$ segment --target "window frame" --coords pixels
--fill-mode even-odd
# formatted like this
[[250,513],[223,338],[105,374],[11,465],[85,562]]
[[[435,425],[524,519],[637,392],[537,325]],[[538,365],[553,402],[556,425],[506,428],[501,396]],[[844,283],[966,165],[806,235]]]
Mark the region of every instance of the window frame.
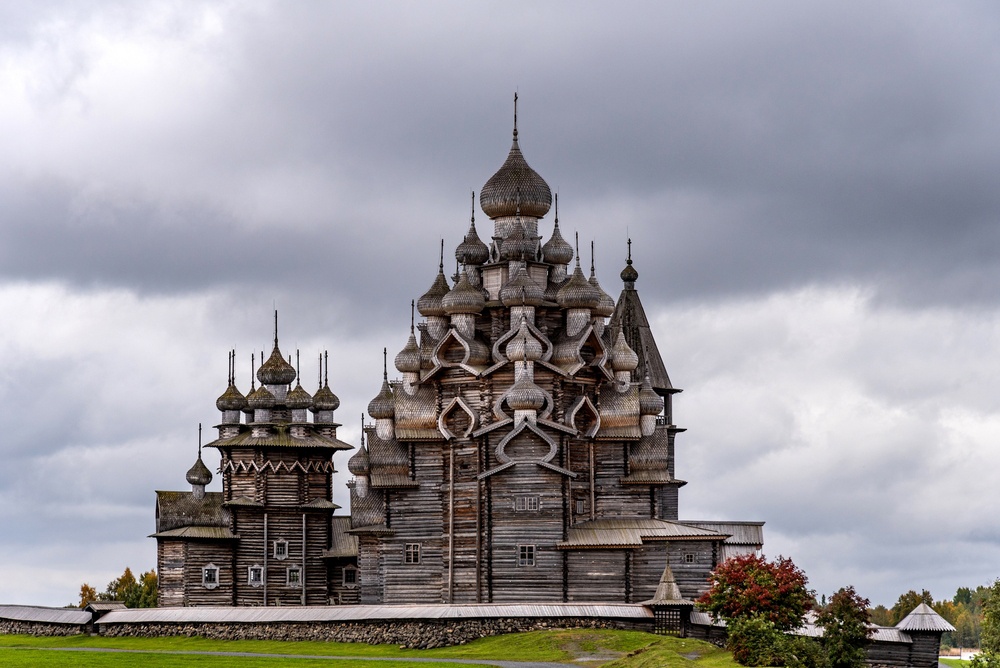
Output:
[[685,553],[684,556],[684,563],[687,564],[691,564],[695,563],[695,555],[692,553]]
[[[202,567],[202,586],[207,589],[214,589],[220,587],[220,568],[213,563],[209,563]],[[211,581],[208,576],[209,573],[213,573]]]
[[[296,565],[294,566],[289,566],[286,570],[286,586],[297,588],[302,588],[302,570],[301,566]],[[294,582],[293,579],[293,572],[294,574]]]
[[405,543],[403,550],[403,563],[407,565],[415,565],[421,563],[421,543]]
[[[273,547],[272,554],[274,559],[282,561],[288,558],[289,554],[289,545],[287,540],[283,539],[277,539],[273,541]],[[281,552],[279,554],[279,547],[281,548]]]
[[247,572],[247,582],[250,587],[263,587],[265,574],[262,566],[255,564],[256,565],[249,566]]
[[[342,584],[345,588],[352,589],[357,588],[358,584],[358,577],[359,573],[357,567],[352,565],[347,565],[342,570]],[[348,582],[347,574],[350,572],[352,575],[352,581]]]
[[536,512],[540,510],[540,499],[538,495],[523,495],[515,497],[514,512]]
[[532,544],[517,544],[517,567],[533,567],[536,565],[537,555],[536,545]]

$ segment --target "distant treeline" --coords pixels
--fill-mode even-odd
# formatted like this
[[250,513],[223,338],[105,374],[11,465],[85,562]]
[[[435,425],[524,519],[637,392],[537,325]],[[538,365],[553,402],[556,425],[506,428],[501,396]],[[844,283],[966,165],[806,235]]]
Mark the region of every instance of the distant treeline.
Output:
[[76,607],[83,608],[94,601],[120,601],[130,608],[157,607],[158,585],[158,579],[155,570],[144,573],[137,580],[130,568],[126,567],[122,575],[108,583],[104,591],[98,593],[95,588],[86,583],[82,584],[80,590],[80,600]]
[[993,587],[980,585],[974,589],[963,587],[958,589],[952,599],[935,601],[929,590],[923,590],[919,593],[911,590],[900,596],[896,604],[890,608],[880,605],[870,608],[871,622],[881,626],[894,626],[919,604],[924,603],[929,605],[956,628],[955,632],[945,634],[942,640],[942,647],[980,648],[982,623],[984,615],[984,606],[993,590]]

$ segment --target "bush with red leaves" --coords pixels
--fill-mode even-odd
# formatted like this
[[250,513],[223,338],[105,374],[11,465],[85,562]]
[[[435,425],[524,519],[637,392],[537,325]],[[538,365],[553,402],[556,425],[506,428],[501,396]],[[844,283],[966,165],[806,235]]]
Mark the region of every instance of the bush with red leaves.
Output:
[[790,631],[800,626],[804,615],[812,606],[813,598],[807,587],[807,577],[790,559],[779,557],[771,563],[759,555],[744,555],[731,558],[718,566],[712,576],[712,587],[696,601],[701,607],[715,616],[728,620],[756,617],[769,621],[778,631]]

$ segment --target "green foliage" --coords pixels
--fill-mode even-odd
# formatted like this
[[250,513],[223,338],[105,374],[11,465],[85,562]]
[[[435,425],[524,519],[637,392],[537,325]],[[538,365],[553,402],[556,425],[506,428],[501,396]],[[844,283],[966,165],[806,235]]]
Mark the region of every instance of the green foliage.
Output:
[[996,661],[1000,662],[1000,580],[996,580],[988,589],[983,604],[983,616],[981,624],[981,631],[980,646],[984,654],[991,654]]
[[817,624],[824,629],[823,643],[831,668],[861,668],[865,663],[866,654],[865,647],[872,632],[869,626],[869,600],[860,596],[851,585],[840,589],[831,597],[829,603],[820,613],[817,618]]
[[788,668],[830,668],[827,656],[822,645],[812,638],[788,635],[776,628],[773,622],[760,616],[739,618],[727,623],[727,647],[733,654],[733,658],[743,666],[784,666]]
[[924,603],[930,606],[934,604],[933,597],[929,591],[925,589],[919,595],[916,591],[911,590],[900,596],[895,605],[891,608],[892,618],[891,626],[895,626],[907,615],[920,604]]
[[773,562],[766,561],[762,556],[744,555],[731,558],[718,566],[712,575],[712,587],[698,601],[703,609],[728,621],[758,617],[772,623],[777,631],[789,631],[800,626],[805,612],[811,608],[813,600],[811,592],[807,588],[807,577],[790,559],[779,557]]
[[122,575],[108,583],[105,591],[97,593],[86,582],[81,588],[81,601],[79,607],[84,607],[89,603],[96,600],[105,601],[119,601],[129,608],[141,608],[156,607],[158,592],[158,579],[154,569],[142,574],[137,580],[129,567],[126,567]]
[[892,615],[891,611],[881,604],[869,609],[870,621],[872,623],[879,626],[893,626]]

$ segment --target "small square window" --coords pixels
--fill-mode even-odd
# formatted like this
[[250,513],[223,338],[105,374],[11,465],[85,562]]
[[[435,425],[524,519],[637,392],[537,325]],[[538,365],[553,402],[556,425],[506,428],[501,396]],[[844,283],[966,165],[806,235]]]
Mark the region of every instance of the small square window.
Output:
[[684,557],[684,561],[686,564],[690,564],[694,563],[694,555],[692,554],[685,554]]
[[357,569],[352,566],[346,566],[343,570],[343,574],[342,581],[344,586],[348,588],[355,588],[357,585]]
[[518,567],[535,566],[535,545],[518,545]]
[[407,543],[404,548],[404,563],[409,564],[416,564],[420,563],[420,543]]
[[263,568],[256,565],[254,566],[248,567],[248,583],[250,586],[257,587],[262,586],[263,582]]
[[288,555],[288,543],[286,540],[280,539],[274,541],[273,555],[275,559],[280,560],[286,559]]
[[301,587],[301,571],[299,567],[291,567],[287,569],[287,578],[286,582],[288,586],[295,587]]
[[515,498],[515,511],[537,511],[539,508],[539,497],[535,496],[520,496]]
[[219,587],[219,568],[213,564],[208,564],[202,569],[203,577],[203,586],[208,589],[213,589]]
[[587,514],[587,504],[586,500],[582,499],[578,499],[576,502],[576,514],[581,515]]

